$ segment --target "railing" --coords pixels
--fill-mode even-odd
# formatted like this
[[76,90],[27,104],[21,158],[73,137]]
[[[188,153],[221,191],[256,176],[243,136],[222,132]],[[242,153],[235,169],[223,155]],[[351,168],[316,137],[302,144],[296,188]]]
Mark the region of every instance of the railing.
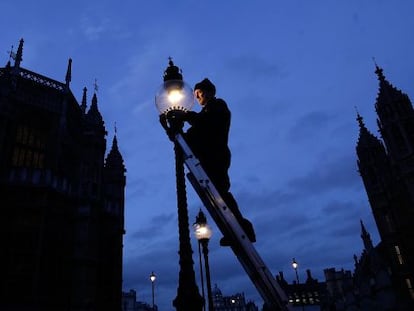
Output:
[[[29,80],[35,82],[44,86],[52,88],[63,92],[66,88],[66,84],[46,77],[26,69],[22,68],[18,68],[18,72],[17,73],[21,78]],[[13,72],[14,68],[12,67],[10,68],[0,68],[0,77],[4,75],[5,75],[7,69]]]
[[65,84],[49,78],[43,76],[28,70],[21,68],[19,72],[19,74],[21,77],[35,82],[48,87],[53,88],[60,91],[64,91],[66,86]]

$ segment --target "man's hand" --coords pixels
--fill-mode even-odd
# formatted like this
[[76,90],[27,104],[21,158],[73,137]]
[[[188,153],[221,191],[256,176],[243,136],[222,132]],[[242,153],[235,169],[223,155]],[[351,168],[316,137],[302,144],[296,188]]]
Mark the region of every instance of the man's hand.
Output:
[[159,114],[159,119],[160,123],[165,130],[168,136],[171,141],[174,141],[175,139],[174,131],[170,128],[168,123],[166,114],[161,114],[160,116]]
[[193,111],[187,111],[185,115],[184,120],[191,124],[194,122],[197,117],[198,113]]

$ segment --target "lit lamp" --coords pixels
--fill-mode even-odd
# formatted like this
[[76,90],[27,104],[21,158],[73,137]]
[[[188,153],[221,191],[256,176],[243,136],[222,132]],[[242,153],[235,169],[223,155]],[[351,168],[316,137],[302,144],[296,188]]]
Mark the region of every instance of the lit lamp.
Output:
[[173,140],[175,134],[181,131],[183,126],[183,117],[187,111],[191,110],[194,104],[194,96],[192,88],[187,83],[183,81],[183,78],[179,68],[175,66],[171,58],[169,58],[169,67],[165,70],[163,78],[164,82],[156,93],[155,102],[157,108],[160,113],[160,120],[161,124],[167,132],[172,140]]
[[155,103],[160,113],[160,120],[161,124],[167,132],[168,136],[174,143],[176,172],[177,202],[178,218],[179,240],[179,263],[180,267],[179,276],[179,281],[176,298],[174,299],[173,304],[177,311],[201,311],[203,303],[196,284],[193,266],[192,251],[190,240],[189,222],[188,215],[183,153],[175,139],[175,135],[182,131],[183,123],[183,117],[187,111],[191,109],[194,103],[194,97],[192,89],[183,80],[182,75],[178,67],[174,65],[170,57],[169,64],[164,73],[164,81],[157,93],[155,99]]
[[294,268],[296,276],[296,280],[297,284],[298,293],[301,305],[302,305],[302,310],[304,310],[304,306],[302,301],[301,292],[299,290],[299,283],[298,268],[298,264],[295,259],[294,257],[292,260],[292,267]]
[[156,279],[156,276],[153,271],[152,271],[150,275],[150,279],[152,286],[152,310],[155,310],[155,298],[154,287],[154,283]]
[[203,251],[204,260],[206,272],[207,291],[208,295],[208,301],[209,311],[213,311],[214,310],[212,294],[211,285],[209,265],[208,256],[208,244],[210,239],[212,235],[212,231],[210,227],[207,223],[207,219],[201,209],[200,210],[196,218],[196,222],[194,223],[195,235],[198,241],[200,250],[200,244],[201,244]]

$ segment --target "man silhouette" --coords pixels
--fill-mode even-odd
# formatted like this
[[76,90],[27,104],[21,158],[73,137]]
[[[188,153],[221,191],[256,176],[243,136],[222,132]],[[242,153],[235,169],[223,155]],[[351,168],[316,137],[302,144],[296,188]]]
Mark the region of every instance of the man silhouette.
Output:
[[[191,126],[184,135],[186,140],[194,153],[199,160],[206,173],[246,233],[251,243],[256,241],[255,233],[252,224],[242,216],[237,203],[233,196],[229,191],[230,187],[230,180],[228,174],[228,170],[231,163],[231,153],[228,144],[228,138],[231,120],[231,113],[225,101],[215,97],[216,93],[216,89],[213,83],[206,78],[195,85],[194,90],[195,97],[202,108],[199,113],[193,112],[188,112],[186,116],[186,120]],[[224,236],[220,241],[221,246],[230,246],[230,241]]]

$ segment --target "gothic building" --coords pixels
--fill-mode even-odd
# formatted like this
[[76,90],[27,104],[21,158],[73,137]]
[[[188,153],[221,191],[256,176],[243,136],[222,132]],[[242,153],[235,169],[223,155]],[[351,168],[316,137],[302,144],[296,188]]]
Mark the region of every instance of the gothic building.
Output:
[[291,284],[290,284],[285,280],[283,272],[281,270],[277,276],[276,274],[276,279],[278,283],[285,292],[288,298],[288,301],[292,308],[292,310],[304,310],[305,308],[310,311],[313,310],[324,310],[323,306],[326,300],[326,282],[320,282],[312,276],[310,269],[307,269],[306,272],[307,276],[306,280],[302,283],[295,281]]
[[326,281],[327,295],[321,310],[328,311],[332,310],[341,311],[363,311],[374,310],[378,311],[405,310],[398,305],[396,290],[393,285],[388,262],[384,259],[387,257],[384,251],[383,244],[379,243],[375,248],[370,236],[361,220],[361,236],[364,247],[360,257],[354,255],[354,260],[355,268],[353,273],[349,270],[335,270],[335,268],[324,269]]
[[237,293],[233,295],[228,296],[224,296],[219,288],[216,283],[212,290],[213,304],[213,309],[217,311],[258,311],[258,307],[251,301],[246,301],[244,293]]
[[[365,125],[362,118],[358,113],[359,135],[356,150],[358,158],[357,164],[362,178],[379,233],[381,241],[376,248],[375,262],[370,268],[362,268],[361,262],[356,262],[358,275],[368,274],[372,275],[371,282],[375,282],[374,276],[377,271],[373,267],[380,261],[382,266],[386,265],[392,286],[395,290],[396,298],[396,304],[392,310],[414,310],[414,168],[414,109],[408,96],[389,83],[385,77],[382,69],[376,66],[376,72],[379,82],[379,90],[375,105],[377,116],[377,123],[381,139],[372,134]],[[364,242],[366,251],[370,253],[373,248],[368,239],[365,235]]]
[[124,230],[124,192],[126,181],[123,159],[119,151],[116,136],[113,137],[111,149],[106,155],[106,129],[98,107],[98,100],[95,92],[88,110],[86,87],[83,91],[82,101],[79,105],[70,88],[71,76],[71,60],[69,59],[65,82],[59,82],[21,67],[23,56],[23,38],[16,53],[11,53],[11,59],[0,71],[0,242],[1,248],[0,310],[121,310],[122,280],[122,249]]

